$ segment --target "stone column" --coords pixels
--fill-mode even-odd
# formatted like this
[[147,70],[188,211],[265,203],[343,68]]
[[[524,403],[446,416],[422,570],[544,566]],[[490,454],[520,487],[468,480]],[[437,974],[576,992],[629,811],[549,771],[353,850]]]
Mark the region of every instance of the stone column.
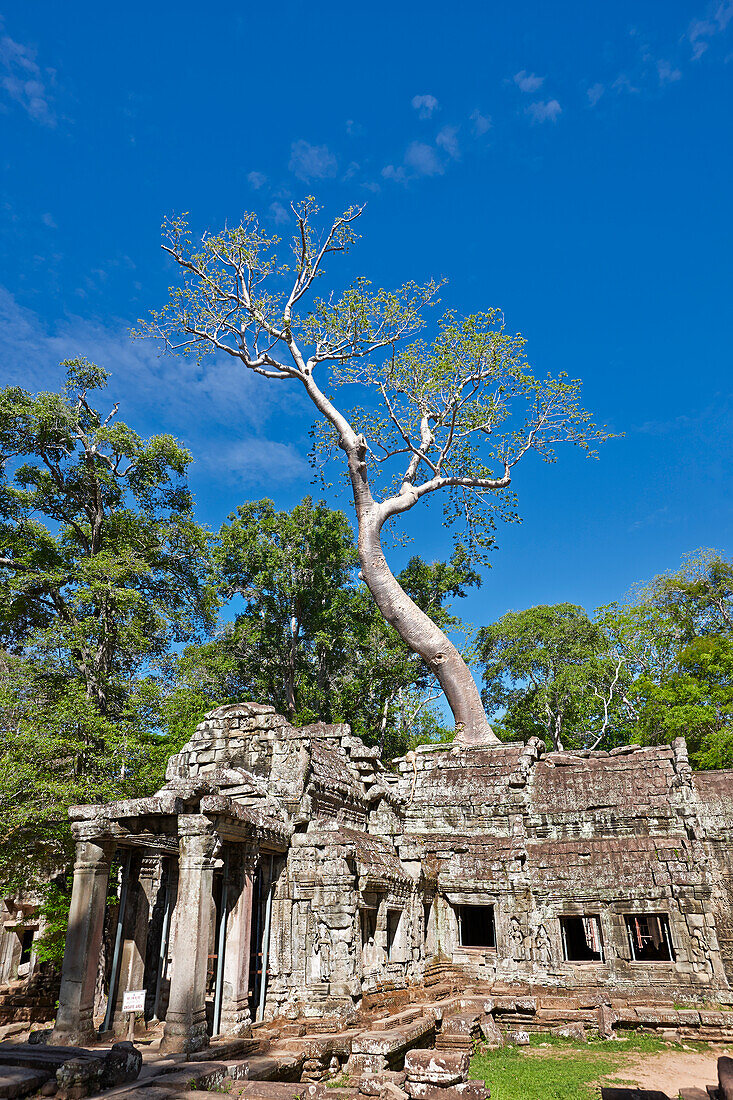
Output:
[[102,936],[110,866],[114,846],[112,842],[80,839],[77,844],[70,912],[66,940],[57,1018],[50,1041],[54,1045],[69,1045],[84,1046],[94,1039],[93,1012],[95,990]]
[[117,985],[115,1011],[112,1027],[122,1034],[127,1034],[128,1021],[121,1013],[124,993],[129,990],[139,990],[144,987],[147,940],[155,881],[159,860],[155,857],[145,857],[141,851],[133,854],[130,871],[119,976]]
[[192,1052],[208,1046],[206,1002],[207,957],[215,910],[212,893],[215,848],[218,838],[210,822],[200,815],[180,815],[178,819],[179,829],[179,873],[174,936],[171,948],[172,968],[170,990],[165,1028],[161,1049],[167,1052]]
[[248,1002],[254,866],[256,853],[239,844],[230,846],[228,898],[228,912],[226,930],[221,1021],[220,1034],[239,1036],[251,1034],[251,1016]]

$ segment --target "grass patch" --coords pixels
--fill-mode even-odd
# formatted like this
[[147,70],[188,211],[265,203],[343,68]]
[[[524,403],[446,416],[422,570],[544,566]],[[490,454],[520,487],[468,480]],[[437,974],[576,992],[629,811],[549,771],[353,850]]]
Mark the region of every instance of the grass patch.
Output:
[[616,1040],[592,1040],[584,1044],[546,1034],[531,1035],[529,1047],[508,1046],[496,1051],[476,1054],[471,1061],[470,1078],[484,1081],[490,1089],[492,1100],[596,1100],[598,1093],[596,1086],[599,1082],[607,1083],[610,1075],[618,1082],[630,1054],[644,1053],[653,1054],[672,1048],[682,1049],[682,1044],[671,1044],[653,1036],[640,1035],[634,1032],[621,1032]]

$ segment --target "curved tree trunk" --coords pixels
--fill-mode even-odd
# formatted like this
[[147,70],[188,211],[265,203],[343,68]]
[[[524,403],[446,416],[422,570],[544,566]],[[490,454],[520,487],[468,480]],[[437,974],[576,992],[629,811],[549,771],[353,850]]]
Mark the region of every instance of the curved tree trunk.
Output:
[[372,514],[360,516],[358,546],[362,575],[380,611],[388,622],[392,625],[409,648],[420,655],[437,678],[445,694],[454,716],[458,740],[464,744],[499,744],[487,720],[478,689],[469,669],[461,655],[445,634],[412,600],[404,591],[390,570],[383,553],[380,536],[382,524],[376,506]]
[[345,451],[358,523],[358,551],[363,577],[380,611],[412,651],[419,654],[438,680],[454,716],[457,742],[468,745],[500,744],[487,719],[477,686],[465,661],[446,635],[406,594],[390,570],[381,547],[381,529],[387,519],[409,509],[417,500],[409,484],[402,485],[405,492],[383,504],[378,504],[372,496],[366,461],[367,447],[365,438],[356,434],[344,418],[308,377],[305,383],[310,397],[335,428],[339,438],[339,446]]

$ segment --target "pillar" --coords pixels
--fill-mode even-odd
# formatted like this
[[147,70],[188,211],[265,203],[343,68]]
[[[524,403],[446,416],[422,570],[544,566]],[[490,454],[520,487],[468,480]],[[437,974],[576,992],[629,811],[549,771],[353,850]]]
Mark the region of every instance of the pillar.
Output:
[[250,1034],[251,1020],[249,1005],[249,980],[254,868],[256,856],[254,852],[242,845],[231,844],[230,848],[228,893],[229,899],[229,909],[226,927],[221,1023],[220,1034],[239,1036]]
[[126,911],[123,928],[123,940],[119,976],[116,993],[115,1015],[111,1026],[121,1034],[127,1034],[128,1020],[121,1015],[124,992],[131,990],[139,990],[145,987],[145,968],[148,931],[158,864],[158,858],[144,857],[141,851],[133,854],[130,870]]
[[103,931],[105,909],[111,860],[114,847],[110,841],[81,840],[77,843],[69,921],[66,939],[57,1017],[50,1041],[54,1045],[86,1045],[94,1039],[93,1011],[96,981]]
[[174,934],[171,948],[172,968],[169,997],[164,1034],[161,1049],[167,1052],[193,1052],[209,1045],[206,1015],[206,999],[207,957],[215,910],[212,893],[215,848],[217,836],[210,822],[200,815],[180,815],[178,819],[179,829],[179,871]]

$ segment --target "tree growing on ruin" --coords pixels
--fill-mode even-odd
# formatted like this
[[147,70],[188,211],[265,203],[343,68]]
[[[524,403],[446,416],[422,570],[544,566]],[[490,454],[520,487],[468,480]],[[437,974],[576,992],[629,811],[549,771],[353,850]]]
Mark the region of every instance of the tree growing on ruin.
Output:
[[[316,202],[310,198],[293,208],[295,229],[288,257],[278,253],[279,239],[266,233],[252,214],[238,225],[193,241],[184,216],[165,222],[163,247],[180,269],[180,280],[163,309],[141,324],[141,333],[163,339],[169,348],[201,355],[214,351],[234,358],[249,371],[275,383],[296,385],[310,399],[318,416],[321,456],[343,451],[356,512],[361,573],[382,615],[437,677],[453,713],[459,737],[466,743],[496,742],[470,670],[444,631],[407,596],[388,566],[381,544],[385,525],[433,497],[444,499],[444,523],[456,526],[467,553],[480,559],[490,545],[497,516],[514,516],[512,481],[515,466],[531,453],[553,462],[557,445],[568,442],[588,450],[604,436],[579,403],[579,381],[535,375],[526,360],[524,338],[507,330],[501,311],[493,308],[463,317],[449,309],[426,335],[426,310],[437,303],[438,283],[408,283],[395,291],[373,288],[365,277],[320,296],[314,292],[328,260],[351,247],[362,208],[351,207],[319,234]],[[362,404],[345,408],[336,397],[341,387],[360,392]]]

